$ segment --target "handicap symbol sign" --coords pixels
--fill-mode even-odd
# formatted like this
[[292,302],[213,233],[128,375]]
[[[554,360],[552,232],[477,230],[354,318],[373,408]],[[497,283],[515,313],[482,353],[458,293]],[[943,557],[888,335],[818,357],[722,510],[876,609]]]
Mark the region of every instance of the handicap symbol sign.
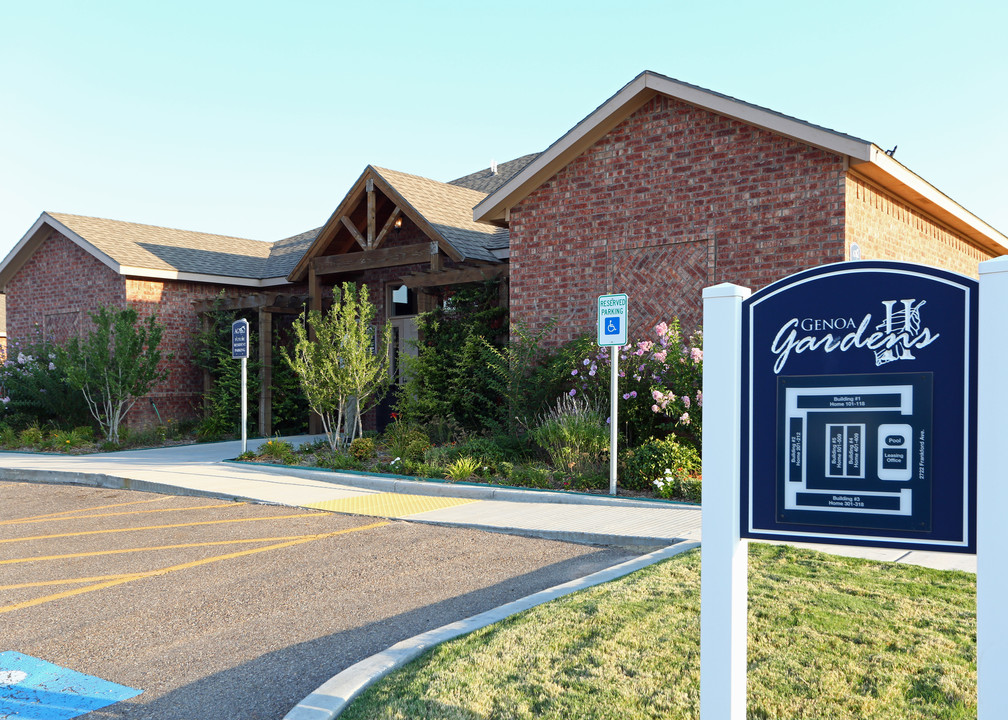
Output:
[[628,322],[627,317],[628,299],[625,293],[598,296],[598,345],[603,346],[622,346],[627,344],[627,328]]

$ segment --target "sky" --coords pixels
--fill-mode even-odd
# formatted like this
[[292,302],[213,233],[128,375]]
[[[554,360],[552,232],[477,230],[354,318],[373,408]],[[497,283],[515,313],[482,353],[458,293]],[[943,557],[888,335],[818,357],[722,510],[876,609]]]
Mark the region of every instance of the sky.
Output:
[[543,150],[646,69],[873,142],[886,150],[897,146],[895,158],[990,225],[1008,235],[1008,2],[898,2],[790,2],[523,0],[508,2],[222,2],[212,0],[153,2],[0,0],[0,257],[5,256],[45,210],[273,241],[319,226],[327,219],[369,163],[444,181],[526,154]]

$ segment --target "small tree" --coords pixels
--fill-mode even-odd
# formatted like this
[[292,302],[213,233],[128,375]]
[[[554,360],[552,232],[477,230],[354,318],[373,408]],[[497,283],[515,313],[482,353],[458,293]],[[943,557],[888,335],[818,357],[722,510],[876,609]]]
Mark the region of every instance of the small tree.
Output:
[[79,338],[72,338],[64,350],[67,378],[72,387],[82,391],[90,412],[110,441],[118,444],[120,423],[138,399],[147,394],[152,387],[167,376],[167,369],[161,368],[162,355],[159,349],[163,328],[153,314],[139,323],[136,308],[129,306],[119,310],[102,307],[90,315],[94,327],[83,341]]
[[362,429],[361,415],[369,406],[380,399],[389,386],[389,347],[392,328],[387,324],[383,327],[381,339],[377,338],[374,325],[375,309],[368,296],[367,287],[344,282],[340,296],[325,315],[317,311],[308,311],[307,321],[314,332],[314,340],[309,339],[304,321],[294,324],[295,344],[293,354],[282,348],[282,355],[298,375],[310,408],[321,417],[324,431],[331,448],[335,450],[343,443],[352,441]]

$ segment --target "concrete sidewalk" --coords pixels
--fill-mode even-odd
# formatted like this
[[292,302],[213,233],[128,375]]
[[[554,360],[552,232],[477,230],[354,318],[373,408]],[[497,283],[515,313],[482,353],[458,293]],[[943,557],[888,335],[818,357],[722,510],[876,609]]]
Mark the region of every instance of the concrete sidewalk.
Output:
[[[27,453],[0,453],[0,480],[69,483],[174,494],[201,495],[401,519],[416,522],[467,527],[576,542],[618,546],[647,551],[682,541],[699,541],[701,536],[701,510],[696,506],[627,498],[485,486],[264,465],[251,465],[227,462],[241,452],[240,441],[77,456]],[[976,555],[969,555],[827,545],[807,545],[825,552],[975,572]],[[301,436],[286,439],[295,445],[316,438]],[[256,449],[265,439],[248,440],[248,449]]]

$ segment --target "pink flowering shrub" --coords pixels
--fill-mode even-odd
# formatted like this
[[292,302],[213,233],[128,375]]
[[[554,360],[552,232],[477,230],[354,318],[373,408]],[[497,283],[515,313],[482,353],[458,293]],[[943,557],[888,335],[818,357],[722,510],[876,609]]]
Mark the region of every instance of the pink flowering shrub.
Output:
[[[699,331],[687,339],[683,338],[677,318],[670,323],[661,322],[652,329],[652,335],[620,348],[618,367],[619,405],[618,422],[625,441],[634,446],[650,437],[661,437],[674,431],[680,440],[692,445],[699,453],[702,427],[702,375],[703,361],[702,336]],[[570,371],[571,383],[567,393],[573,397],[583,393],[602,407],[608,407],[610,375],[610,349],[606,347],[580,359]]]

